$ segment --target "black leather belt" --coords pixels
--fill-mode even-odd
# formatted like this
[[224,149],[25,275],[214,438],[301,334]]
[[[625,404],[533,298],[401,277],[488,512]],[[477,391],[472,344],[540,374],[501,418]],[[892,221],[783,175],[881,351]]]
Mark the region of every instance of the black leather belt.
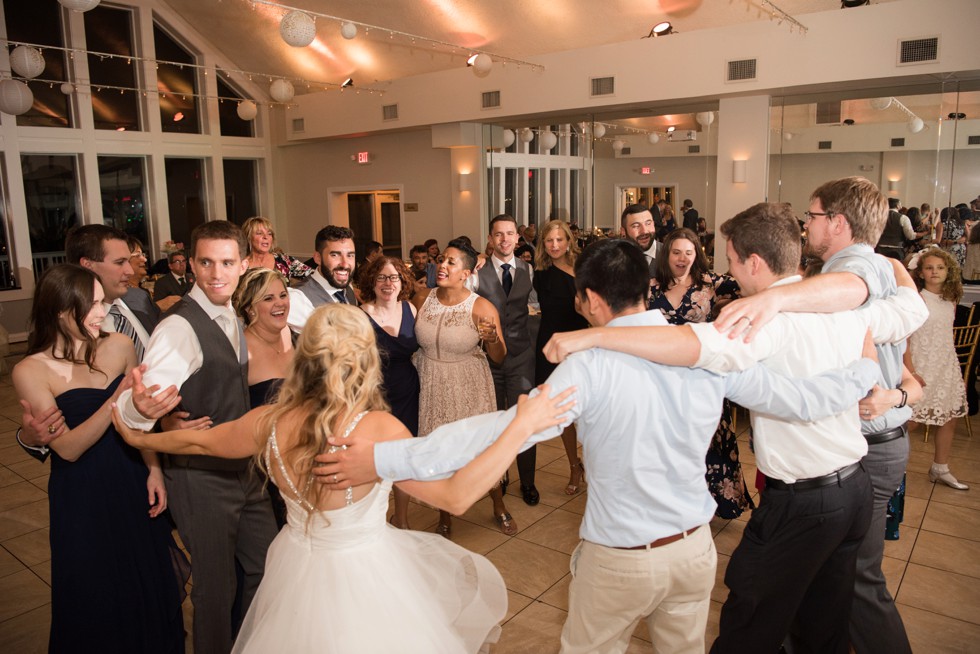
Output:
[[902,425],[885,431],[873,434],[866,434],[864,435],[869,445],[874,445],[898,439],[907,436],[906,426]]
[[823,476],[799,480],[794,483],[787,483],[777,479],[767,478],[766,483],[767,488],[799,491],[813,489],[839,483],[850,477],[861,468],[860,462],[856,462]]

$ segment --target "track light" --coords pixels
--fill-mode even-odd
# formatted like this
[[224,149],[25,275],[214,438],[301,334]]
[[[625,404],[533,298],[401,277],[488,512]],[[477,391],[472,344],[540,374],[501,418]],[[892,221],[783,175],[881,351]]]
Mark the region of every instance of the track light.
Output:
[[667,21],[663,21],[663,22],[656,24],[650,31],[647,38],[668,35],[674,32],[671,23]]
[[841,0],[841,8],[852,8],[856,7],[870,4],[870,0]]
[[354,83],[351,77],[349,77],[341,84],[341,88],[346,88],[351,87],[355,84]]

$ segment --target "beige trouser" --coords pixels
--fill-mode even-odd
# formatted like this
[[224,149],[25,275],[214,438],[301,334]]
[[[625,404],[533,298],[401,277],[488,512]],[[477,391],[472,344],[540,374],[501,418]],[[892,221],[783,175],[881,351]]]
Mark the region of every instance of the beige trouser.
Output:
[[632,634],[640,619],[646,619],[654,649],[659,652],[703,654],[705,631],[717,562],[717,555],[709,527],[705,524],[688,536],[665,546],[642,550],[623,550],[599,545],[586,541],[581,541],[571,558],[572,581],[569,592],[569,612],[561,637],[561,654],[596,653],[621,653],[626,651]]

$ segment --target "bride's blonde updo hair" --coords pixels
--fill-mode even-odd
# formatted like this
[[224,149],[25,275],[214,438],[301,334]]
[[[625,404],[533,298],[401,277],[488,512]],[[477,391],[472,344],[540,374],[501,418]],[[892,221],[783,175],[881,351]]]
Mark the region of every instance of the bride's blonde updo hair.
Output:
[[[350,305],[331,303],[316,309],[305,324],[273,410],[265,414],[259,424],[260,433],[269,435],[281,417],[291,414],[302,417],[297,436],[292,446],[281,451],[283,459],[296,472],[299,491],[311,505],[318,506],[323,491],[320,484],[306,484],[304,480],[311,479],[315,456],[328,450],[327,438],[332,435],[340,437],[353,418],[363,411],[385,411],[389,409],[382,392],[381,364],[374,332],[364,311]],[[258,455],[255,463],[269,475],[271,471],[265,470],[264,452]]]

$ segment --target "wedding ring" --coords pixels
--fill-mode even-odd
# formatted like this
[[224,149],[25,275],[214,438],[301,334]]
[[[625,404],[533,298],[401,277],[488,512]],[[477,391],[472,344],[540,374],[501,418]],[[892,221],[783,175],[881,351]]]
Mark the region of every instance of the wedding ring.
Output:
[[333,476],[333,482],[335,485],[338,481],[338,476],[339,475],[335,474]]
[[50,425],[47,429],[48,433],[50,434],[54,434],[56,431],[54,425]]

